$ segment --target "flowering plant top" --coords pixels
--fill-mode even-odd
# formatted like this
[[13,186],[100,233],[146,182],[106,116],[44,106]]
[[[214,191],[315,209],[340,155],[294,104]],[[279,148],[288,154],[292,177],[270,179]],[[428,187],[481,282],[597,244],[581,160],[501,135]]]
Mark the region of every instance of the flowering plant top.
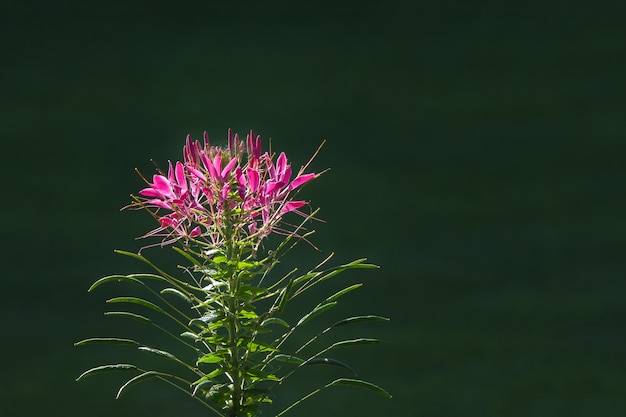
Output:
[[306,205],[306,201],[293,199],[300,186],[314,179],[318,174],[304,172],[313,158],[294,175],[284,152],[280,153],[276,161],[270,153],[261,151],[261,137],[250,131],[245,143],[229,129],[227,149],[223,149],[210,145],[208,134],[204,133],[204,143],[193,141],[189,134],[183,149],[184,161],[170,162],[168,172],[155,174],[151,182],[147,181],[148,187],[141,190],[134,206],[150,209],[161,225],[145,236],[162,236],[164,245],[181,239],[213,247],[219,247],[224,244],[226,217],[238,238],[249,242],[256,248],[263,238],[271,233],[288,234],[296,231],[281,227],[281,220],[286,213],[293,212],[306,218],[307,214],[298,210]]
[[[130,371],[135,374],[118,389],[117,398],[130,387],[146,380],[156,378],[186,393],[218,417],[258,417],[262,406],[273,403],[275,390],[302,368],[315,365],[328,365],[340,368],[353,376],[335,379],[295,401],[274,416],[279,417],[326,388],[343,385],[365,388],[390,397],[386,390],[356,377],[352,366],[326,355],[336,349],[381,342],[376,338],[341,339],[318,346],[328,333],[337,333],[336,329],[365,322],[381,322],[389,319],[375,315],[359,315],[344,318],[305,338],[306,342],[293,350],[286,350],[285,342],[307,324],[335,306],[340,299],[360,287],[361,283],[351,284],[306,308],[307,313],[294,319],[285,313],[288,304],[298,298],[298,302],[306,304],[302,296],[317,285],[347,270],[378,268],[362,258],[340,266],[326,267],[332,254],[303,274],[296,267],[286,274],[273,274],[273,268],[292,247],[309,236],[314,231],[301,232],[317,211],[306,213],[302,210],[309,203],[296,197],[302,186],[321,174],[306,171],[313,158],[294,174],[285,153],[262,152],[260,138],[251,131],[244,142],[229,130],[227,148],[211,146],[206,132],[202,144],[188,136],[183,149],[183,160],[168,164],[167,173],[158,171],[127,207],[146,210],[158,221],[158,226],[143,237],[157,236],[162,241],[154,246],[170,246],[185,259],[182,277],[170,273],[150,261],[140,253],[116,251],[146,263],[154,272],[105,276],[90,286],[90,291],[109,283],[133,284],[138,294],[110,298],[106,303],[128,307],[104,313],[110,316],[128,318],[153,327],[163,336],[177,340],[180,352],[168,352],[161,346],[143,344],[133,338],[97,337],[81,340],[75,345],[110,344],[131,347],[170,362],[179,371],[159,369],[154,363],[119,363],[96,366],[84,372],[77,380],[108,371]],[[282,235],[283,239],[274,250],[261,251],[261,242],[272,233]],[[300,224],[290,225],[282,219],[290,212],[302,217]]]

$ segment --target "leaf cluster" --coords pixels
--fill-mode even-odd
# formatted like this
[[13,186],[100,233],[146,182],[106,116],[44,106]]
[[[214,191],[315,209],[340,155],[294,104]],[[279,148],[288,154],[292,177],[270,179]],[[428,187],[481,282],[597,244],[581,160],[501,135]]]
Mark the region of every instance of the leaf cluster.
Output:
[[[184,392],[219,416],[257,416],[263,403],[272,403],[274,389],[302,368],[315,365],[339,367],[350,375],[332,381],[299,399],[275,416],[281,416],[303,401],[329,387],[347,385],[368,389],[390,397],[386,391],[378,386],[354,377],[356,373],[349,364],[329,356],[334,350],[353,346],[380,343],[379,339],[361,338],[340,340],[317,349],[315,354],[305,354],[306,348],[319,345],[321,336],[338,328],[365,322],[388,321],[385,317],[373,315],[352,316],[339,321],[313,336],[294,351],[285,351],[285,342],[309,321],[333,308],[343,296],[359,288],[361,284],[349,285],[326,298],[290,324],[283,313],[287,304],[311,289],[347,270],[378,268],[362,258],[340,266],[326,267],[331,255],[313,269],[300,275],[294,270],[272,282],[269,273],[278,262],[277,252],[257,261],[249,247],[235,243],[222,248],[194,252],[189,247],[175,248],[191,265],[184,268],[185,279],[178,278],[162,270],[142,255],[123,251],[117,252],[137,259],[152,267],[153,273],[108,276],[100,279],[91,286],[90,291],[109,283],[127,283],[143,287],[149,297],[120,296],[109,299],[107,303],[122,307],[104,314],[134,320],[157,329],[178,342],[181,352],[171,353],[158,346],[150,346],[130,338],[98,337],[81,340],[75,345],[112,344],[132,347],[143,353],[157,356],[174,365],[171,369],[145,369],[135,364],[121,363],[96,366],[82,373],[77,380],[108,371],[129,371],[134,374],[117,390],[118,398],[131,386],[150,379],[159,379]],[[175,333],[170,330],[172,326],[179,330]],[[194,360],[188,359],[191,350]]]

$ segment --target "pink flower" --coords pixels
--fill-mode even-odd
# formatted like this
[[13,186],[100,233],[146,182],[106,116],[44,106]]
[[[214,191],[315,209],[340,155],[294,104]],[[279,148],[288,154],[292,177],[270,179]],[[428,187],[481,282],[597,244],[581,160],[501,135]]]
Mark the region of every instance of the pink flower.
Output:
[[[228,147],[224,149],[210,145],[208,134],[204,133],[204,142],[194,141],[188,134],[183,149],[183,162],[169,163],[168,174],[155,174],[151,183],[139,192],[138,204],[143,208],[151,210],[159,222],[160,227],[147,234],[165,236],[164,243],[182,239],[205,243],[213,246],[221,244],[226,239],[224,225],[229,225],[240,238],[252,238],[256,240],[255,247],[266,236],[272,232],[291,233],[280,227],[283,215],[290,212],[306,217],[299,209],[308,204],[303,200],[293,200],[293,194],[297,189],[317,176],[313,173],[304,173],[302,167],[292,181],[292,169],[284,152],[280,153],[275,162],[270,154],[261,151],[261,137],[250,131],[245,143],[229,129],[228,134]],[[167,210],[164,215],[157,215],[158,210]]]

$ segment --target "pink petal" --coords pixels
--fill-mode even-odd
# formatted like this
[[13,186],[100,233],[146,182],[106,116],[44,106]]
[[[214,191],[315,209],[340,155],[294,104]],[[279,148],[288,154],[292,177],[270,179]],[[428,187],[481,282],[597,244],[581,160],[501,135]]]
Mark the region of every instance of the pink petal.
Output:
[[227,176],[238,162],[237,158],[233,158],[226,166],[223,170],[222,169],[221,176],[222,178],[226,178]]
[[[222,163],[222,153],[220,150],[213,160],[213,164],[215,171],[215,173],[219,176],[220,173],[221,175],[222,167],[221,169]],[[223,178],[219,177],[220,180],[223,180],[221,179]]]
[[148,197],[162,197],[162,195],[158,192],[152,188],[146,188],[139,191],[139,193],[140,195]]
[[278,158],[276,164],[276,169],[277,173],[279,176],[283,174],[287,165],[287,160],[286,156],[284,152],[281,152],[281,153]]
[[201,180],[205,180],[205,176],[201,171],[190,166],[187,166],[187,170],[196,177]]
[[258,171],[254,169],[249,166],[246,171],[247,176],[249,185],[253,192],[255,192],[258,190],[260,182],[260,177]]
[[199,226],[196,226],[194,229],[193,228],[189,234],[190,237],[196,237],[200,235],[201,234],[201,230]]
[[280,183],[278,183],[273,181],[269,181],[266,183],[265,194],[272,194],[274,191],[275,190],[280,187]]
[[281,212],[283,214],[297,209],[307,204],[306,203],[305,201],[291,201],[286,203]]
[[177,184],[180,186],[183,191],[187,191],[187,183],[185,175],[184,170],[183,164],[179,161],[177,161],[175,169],[175,175]]
[[173,191],[170,183],[168,179],[161,175],[153,175],[153,184],[152,188],[159,192],[163,196],[170,198],[174,197]]
[[152,199],[154,200],[150,200],[146,203],[148,204],[162,208],[172,210],[172,208],[171,204],[168,203],[158,199]]
[[312,173],[308,174],[305,174],[297,176],[291,183],[289,188],[292,190],[306,183],[315,178],[316,174]]

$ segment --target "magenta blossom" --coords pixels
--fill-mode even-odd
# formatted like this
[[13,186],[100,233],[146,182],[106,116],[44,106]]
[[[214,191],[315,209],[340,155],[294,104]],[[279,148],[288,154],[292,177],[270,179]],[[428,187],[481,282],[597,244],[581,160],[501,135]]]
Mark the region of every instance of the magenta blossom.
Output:
[[298,171],[295,177],[285,154],[281,152],[275,162],[268,152],[262,153],[260,136],[255,136],[253,130],[248,134],[245,143],[228,130],[228,147],[224,149],[210,145],[208,135],[204,133],[204,142],[194,141],[188,134],[183,151],[183,162],[169,163],[168,173],[155,174],[148,187],[141,190],[134,206],[147,209],[158,219],[160,226],[145,236],[164,236],[163,245],[182,239],[215,246],[221,245],[228,234],[236,233],[238,238],[251,239],[255,248],[265,236],[273,232],[291,234],[296,232],[280,226],[285,213],[293,212],[306,218],[310,216],[299,210],[308,203],[303,200],[293,200],[297,189],[320,174],[304,173],[308,163]]

